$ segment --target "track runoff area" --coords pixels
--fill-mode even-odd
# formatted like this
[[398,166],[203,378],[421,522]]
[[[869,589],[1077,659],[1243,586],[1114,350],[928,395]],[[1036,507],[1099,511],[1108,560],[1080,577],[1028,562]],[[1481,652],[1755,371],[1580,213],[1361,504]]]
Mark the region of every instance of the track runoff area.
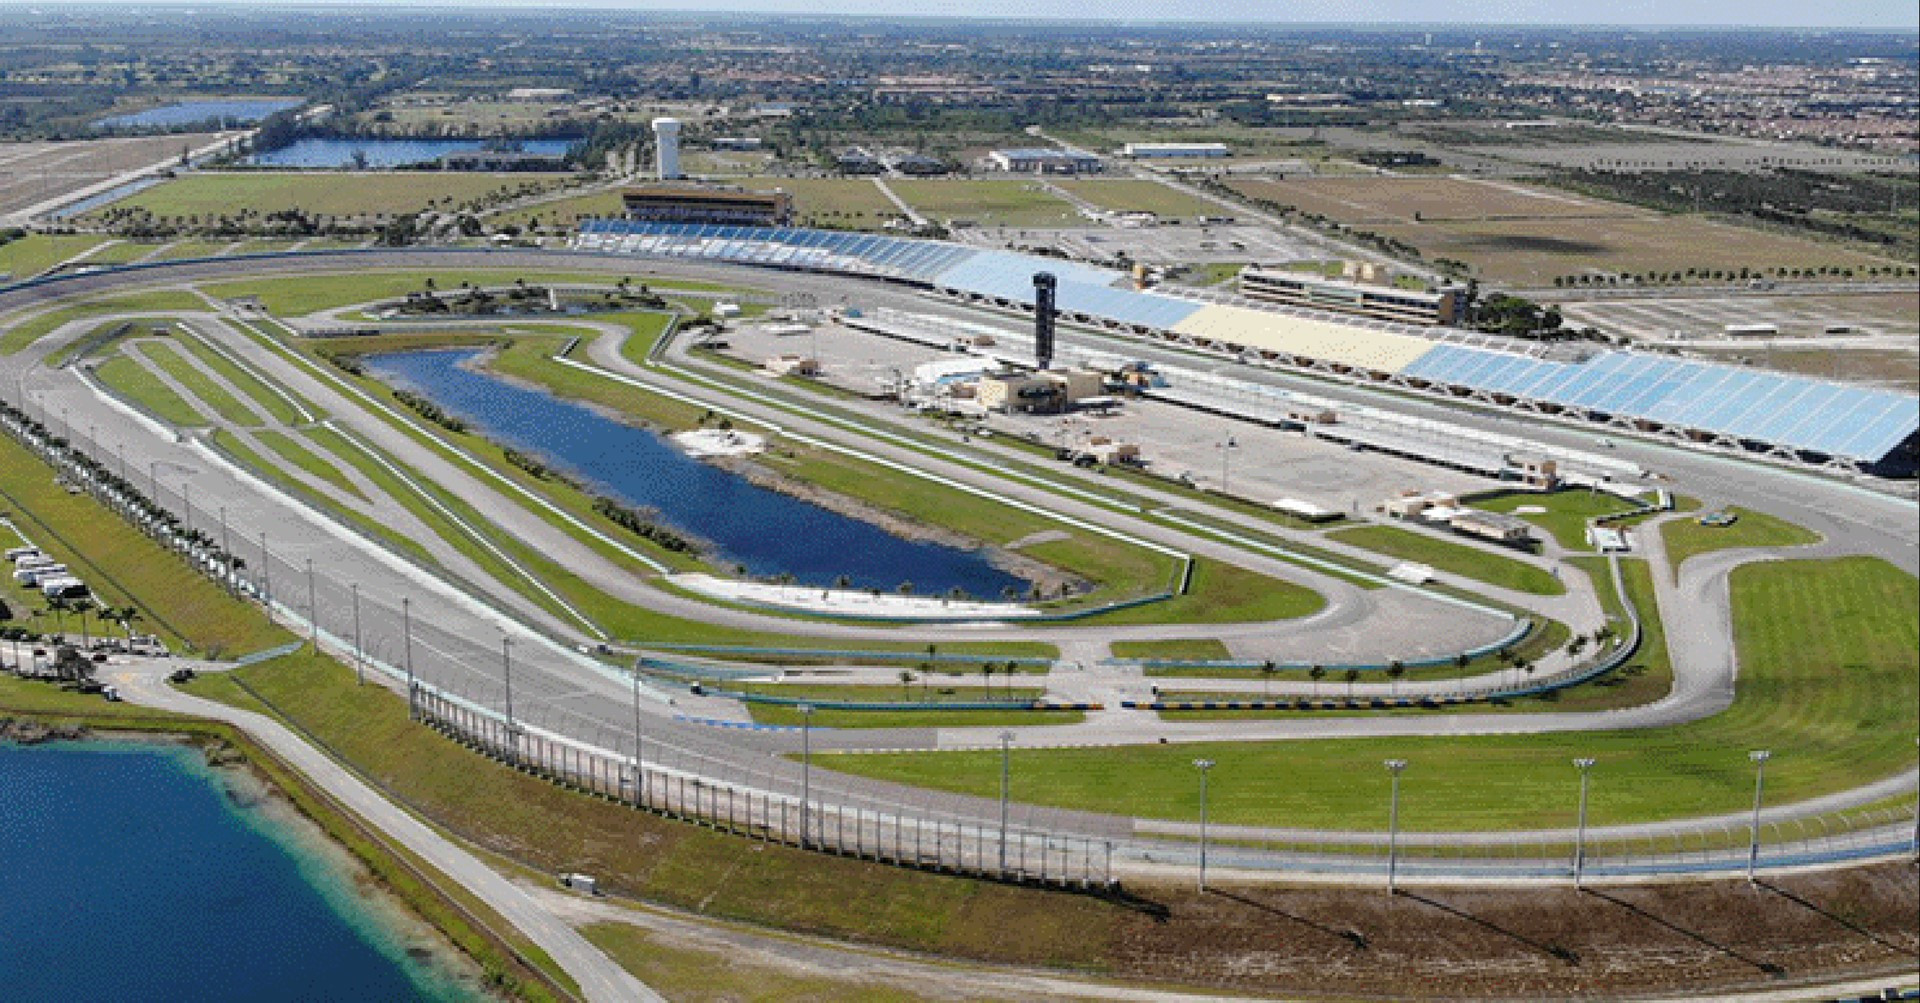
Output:
[[[1173,481],[1058,462],[1069,442],[1019,445],[1021,425],[937,424],[811,380],[755,375],[661,316],[706,314],[719,302],[813,314],[817,357],[931,359],[925,328],[997,333],[1018,352],[1031,321],[853,277],[555,252],[373,252],[198,262],[97,273],[0,292],[8,329],[3,386],[18,444],[99,478],[131,519],[162,510],[198,535],[167,538],[286,626],[496,755],[670,812],[823,849],[852,850],[907,864],[1077,882],[1193,870],[1347,880],[1611,880],[1844,864],[1913,850],[1913,503],[1847,480],[1621,435],[1602,448],[1587,429],[1463,409],[1338,380],[1223,365],[1202,353],[1066,324],[1056,351],[1086,362],[1117,356],[1198,380],[1120,407],[1128,427],[1190,473]],[[593,504],[590,491],[356,370],[353,337],[365,351],[486,343],[486,370],[667,429],[706,429],[771,443],[763,461],[791,460],[791,481],[947,525],[956,539],[1012,544],[1079,585],[1064,598],[889,595],[753,582],[664,546],[657,526]],[[1533,526],[1539,550],[1516,550],[1350,508],[1330,527],[1272,510],[1258,446],[1273,430],[1217,405],[1237,394],[1281,394],[1366,418],[1370,442],[1292,444],[1292,470],[1334,469],[1386,501],[1390,486],[1445,485],[1462,508],[1501,509]],[[604,298],[623,279],[653,283],[662,298],[564,316],[422,323],[379,319],[380,308],[425,289],[533,285]],[[1517,442],[1560,463],[1579,490],[1470,499],[1503,485],[1378,449],[1382,443],[1436,443],[1435,426],[1459,442]],[[1611,559],[1592,552],[1592,526],[1628,528],[1634,549]],[[818,304],[856,305],[872,324],[826,323]],[[745,317],[734,334],[748,343],[768,326]]]

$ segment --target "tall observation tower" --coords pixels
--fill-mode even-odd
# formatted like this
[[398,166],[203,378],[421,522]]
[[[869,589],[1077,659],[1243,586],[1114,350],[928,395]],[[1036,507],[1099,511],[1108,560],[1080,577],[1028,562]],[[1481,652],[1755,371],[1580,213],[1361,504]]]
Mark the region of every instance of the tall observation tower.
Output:
[[681,124],[678,119],[663,117],[653,119],[651,125],[656,138],[656,161],[659,180],[674,180],[682,177],[679,161],[679,133]]
[[1037,369],[1043,371],[1051,367],[1054,352],[1055,332],[1055,313],[1056,277],[1050,272],[1037,272],[1032,277],[1035,293],[1035,326],[1034,349]]

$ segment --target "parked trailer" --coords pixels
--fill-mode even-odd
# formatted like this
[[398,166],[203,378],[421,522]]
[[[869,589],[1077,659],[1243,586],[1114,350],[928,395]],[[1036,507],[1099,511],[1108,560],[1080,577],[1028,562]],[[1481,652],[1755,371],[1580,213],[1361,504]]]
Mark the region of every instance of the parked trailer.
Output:
[[1724,333],[1730,337],[1767,337],[1776,336],[1780,333],[1777,325],[1765,323],[1752,323],[1748,324],[1729,324],[1724,327]]
[[79,579],[68,577],[45,580],[38,588],[47,599],[77,599],[86,598],[91,595],[89,588]]
[[14,578],[17,583],[30,588],[38,587],[41,582],[67,575],[69,569],[64,565],[54,564],[32,568],[14,571]]
[[23,546],[9,549],[5,552],[5,557],[8,562],[17,564],[24,559],[44,556],[38,548],[31,546]]

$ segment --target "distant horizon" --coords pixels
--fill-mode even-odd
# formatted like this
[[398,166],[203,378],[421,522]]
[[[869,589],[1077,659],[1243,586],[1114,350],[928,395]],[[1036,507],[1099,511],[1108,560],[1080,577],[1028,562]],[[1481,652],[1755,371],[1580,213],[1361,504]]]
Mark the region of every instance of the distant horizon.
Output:
[[[838,18],[906,22],[988,21],[1126,26],[1258,27],[1408,30],[1635,30],[1874,31],[1920,35],[1920,15],[1910,0],[1875,0],[1822,7],[1784,0],[1753,0],[1741,9],[1741,22],[1724,20],[1727,4],[1713,0],[1625,0],[1612,6],[1613,21],[1589,21],[1592,5],[1565,0],[1331,0],[1303,11],[1293,0],[1239,0],[1235,16],[1191,16],[1192,5],[1181,0],[1141,0],[1128,18],[1111,17],[1111,4],[1098,0],[1056,0],[1049,15],[1036,16],[1028,0],[957,0],[937,15],[906,14],[891,0],[707,0],[625,3],[597,0],[577,4],[540,0],[411,0],[398,6],[381,0],[208,0],[110,5],[94,0],[0,0],[0,8],[46,13],[62,9],[87,9],[128,13],[144,10],[192,11],[244,7],[252,11],[374,8],[396,14],[410,11],[493,10],[772,17],[827,20]],[[1853,19],[1842,22],[1804,20],[1809,15],[1845,14]]]

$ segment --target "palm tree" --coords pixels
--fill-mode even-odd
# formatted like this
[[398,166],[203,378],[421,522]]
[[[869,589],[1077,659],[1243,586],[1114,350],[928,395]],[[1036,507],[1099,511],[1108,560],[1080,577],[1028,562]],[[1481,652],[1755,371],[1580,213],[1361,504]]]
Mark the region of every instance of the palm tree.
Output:
[[1269,659],[1264,661],[1260,668],[1263,684],[1263,697],[1270,697],[1270,681],[1279,668],[1273,660]]
[[1347,699],[1350,704],[1353,699],[1353,688],[1360,676],[1360,671],[1356,668],[1350,668],[1345,670],[1344,677],[1347,684]]
[[911,700],[911,685],[916,678],[913,672],[906,670],[902,670],[899,674],[899,679],[903,686],[903,700]]
[[1317,699],[1320,681],[1326,676],[1327,670],[1323,665],[1317,664],[1313,664],[1310,668],[1308,673],[1312,681],[1313,691],[1313,695]]
[[137,607],[130,605],[119,608],[114,619],[125,633],[131,647],[132,637],[131,624],[143,620],[143,615]]
[[997,667],[992,661],[982,663],[983,684],[987,690],[989,695],[991,695],[991,678]]
[[1453,663],[1457,671],[1457,680],[1463,680],[1465,671],[1471,661],[1470,656],[1463,652],[1455,656]]
[[88,613],[95,608],[94,600],[88,598],[80,598],[72,601],[72,609],[79,615],[81,624],[83,642],[82,649],[90,648],[91,644],[87,620]]
[[69,601],[62,598],[53,598],[48,600],[42,614],[51,613],[56,618],[56,637],[64,640],[64,614],[72,608]]
[[1400,660],[1396,659],[1389,663],[1387,671],[1392,686],[1391,695],[1397,699],[1397,688],[1398,682],[1406,673],[1406,665]]

